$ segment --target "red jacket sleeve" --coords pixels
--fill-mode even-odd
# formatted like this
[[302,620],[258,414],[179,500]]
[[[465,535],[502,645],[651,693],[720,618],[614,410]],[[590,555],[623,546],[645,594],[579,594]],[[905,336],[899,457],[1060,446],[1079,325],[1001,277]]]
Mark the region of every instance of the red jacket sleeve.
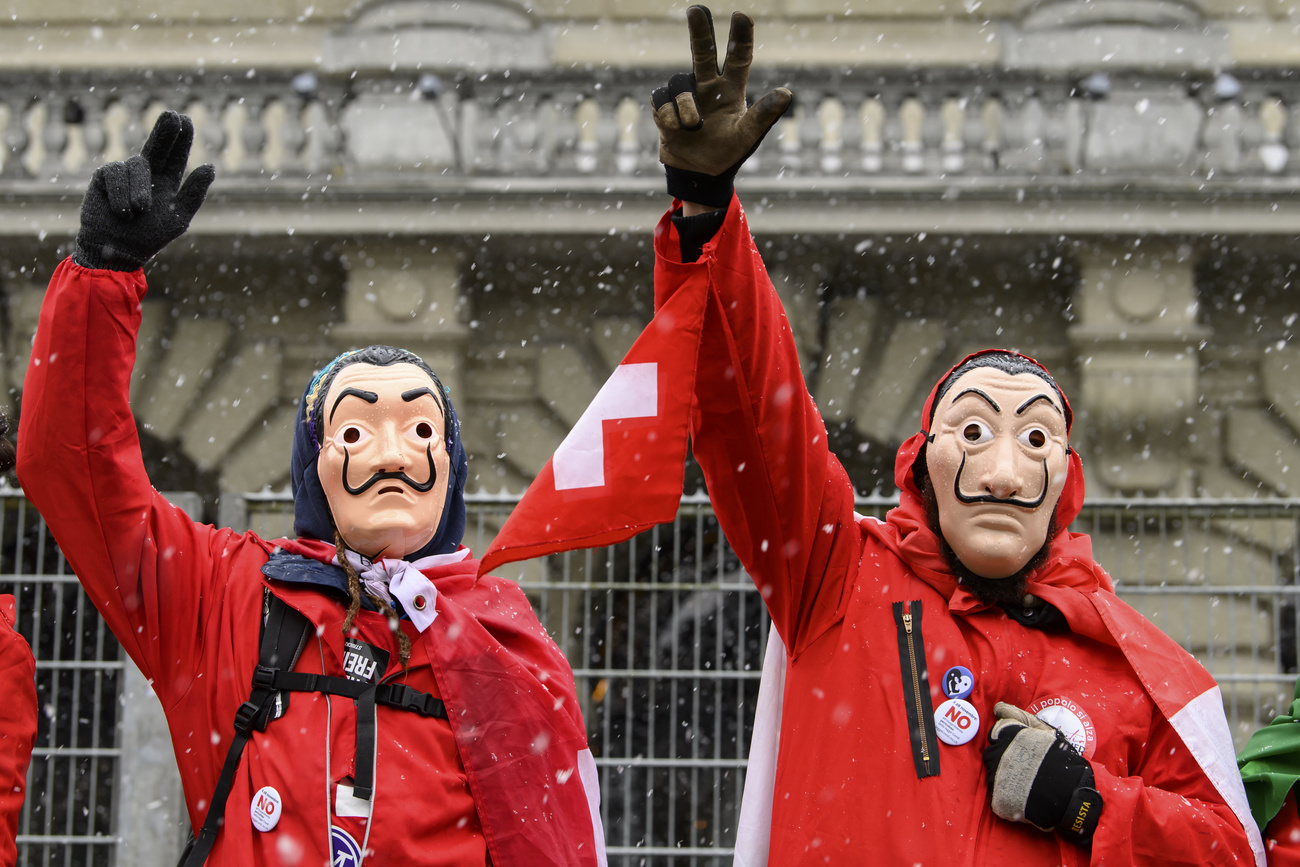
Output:
[[213,562],[222,554],[220,542],[231,533],[196,524],[154,490],[146,474],[128,394],[145,283],[142,270],[130,273],[86,269],[67,259],[57,268],[44,298],[25,385],[19,431],[17,471],[25,493],[37,507],[97,609],[168,708],[191,685],[200,651],[204,613],[215,605]]
[[17,859],[16,840],[20,815],[25,795],[26,777],[37,729],[37,702],[34,659],[28,644],[14,629],[14,596],[4,595],[0,597],[0,676],[5,698],[0,704],[0,816],[4,817],[0,829],[0,865],[14,865]]
[[1103,812],[1092,841],[1092,865],[1253,865],[1250,843],[1237,816],[1224,800],[1175,730],[1160,712],[1156,710],[1148,740],[1136,765],[1130,769],[1132,776],[1119,776],[1093,761],[1097,789],[1103,798]]
[[700,291],[709,293],[699,356],[692,419],[692,448],[703,470],[712,501],[725,535],[761,592],[789,652],[795,657],[840,617],[861,551],[861,536],[853,515],[854,490],[845,470],[828,448],[825,425],[805,385],[786,316],[748,229],[738,200],[733,197],[724,223],[695,263],[681,263],[678,235],[667,215],[656,232],[655,296],[657,309],[677,291]]

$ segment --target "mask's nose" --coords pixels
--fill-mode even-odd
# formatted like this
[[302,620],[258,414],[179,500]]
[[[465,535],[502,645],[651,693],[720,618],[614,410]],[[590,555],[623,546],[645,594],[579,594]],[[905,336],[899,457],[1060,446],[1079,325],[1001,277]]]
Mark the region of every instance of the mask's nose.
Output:
[[1013,439],[1008,436],[1000,436],[979,456],[980,472],[976,480],[979,486],[980,492],[1001,499],[1007,499],[1022,496],[1024,491],[1025,478],[1024,467],[1025,461]]

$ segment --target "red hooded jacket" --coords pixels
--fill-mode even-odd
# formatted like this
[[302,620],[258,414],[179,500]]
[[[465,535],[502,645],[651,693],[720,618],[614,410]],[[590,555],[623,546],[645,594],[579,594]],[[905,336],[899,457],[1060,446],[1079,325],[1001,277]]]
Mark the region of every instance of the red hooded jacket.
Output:
[[[366,864],[461,866],[491,862],[498,867],[604,864],[597,781],[570,667],[514,581],[475,577],[478,562],[468,557],[424,571],[437,590],[436,619],[422,632],[402,621],[413,646],[408,673],[401,670],[395,638],[378,612],[362,610],[356,621],[360,639],[389,653],[386,676],[444,700],[450,721],[379,706],[372,808],[345,797],[356,769],[354,702],[316,693],[291,693],[287,711],[253,736],[243,755],[209,865],[355,865],[355,854],[332,857],[340,832],[370,851]],[[44,300],[25,387],[17,466],[25,491],[40,510],[88,594],[124,648],[152,683],[167,716],[192,824],[200,827],[232,738],[235,713],[251,692],[266,588],[317,627],[294,670],[342,677],[345,657],[341,628],[348,598],[317,582],[271,579],[263,570],[276,546],[253,535],[196,523],[154,491],[146,475],[128,395],[145,287],[144,274],[89,270],[67,260],[56,270]],[[283,808],[275,826],[262,831],[249,812],[260,790],[274,787]],[[295,551],[313,555],[310,543]]]
[[[1068,629],[1032,629],[973,596],[949,573],[911,474],[925,434],[912,436],[899,451],[896,476],[901,504],[882,522],[854,515],[854,487],[828,446],[825,425],[804,384],[790,330],[736,199],[725,222],[695,263],[682,263],[676,231],[666,216],[656,233],[656,304],[681,291],[709,292],[692,421],[693,446],[724,531],[767,603],[775,628],[788,649],[770,825],[770,864],[1228,864],[1256,862],[1258,851],[1230,803],[1246,806],[1217,687],[1201,665],[1116,597],[1085,536],[1065,532],[1054,540],[1048,561],[1032,575],[1027,589],[1064,613]],[[998,818],[991,810],[981,755],[998,700],[1033,711],[1053,706],[1070,710],[1105,806],[1090,848],[1079,848],[1052,833]],[[911,703],[929,700],[928,714],[946,699],[940,688],[945,672],[960,665],[975,676],[969,701],[979,713],[978,735],[960,747],[927,742],[924,775]],[[1079,514],[1084,479],[1076,453],[1057,513],[1063,526]],[[907,663],[900,610],[914,617],[917,660]]]

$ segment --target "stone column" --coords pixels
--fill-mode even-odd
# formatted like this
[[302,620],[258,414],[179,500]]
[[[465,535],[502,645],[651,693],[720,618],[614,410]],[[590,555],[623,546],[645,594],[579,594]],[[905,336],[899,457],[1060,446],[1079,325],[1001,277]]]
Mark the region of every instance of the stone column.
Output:
[[1076,400],[1075,445],[1083,450],[1090,494],[1193,494],[1188,436],[1198,399],[1198,345],[1209,330],[1197,324],[1197,300],[1191,247],[1173,242],[1132,241],[1080,245],[1081,277],[1073,305],[1077,318],[1069,333],[1082,385]]
[[379,240],[376,245],[347,255],[348,273],[344,309],[345,320],[331,331],[331,337],[340,348],[359,347],[375,343],[394,345],[417,353],[431,366],[451,392],[453,401],[464,402],[462,366],[469,331],[461,316],[466,304],[461,292],[459,256],[453,251],[427,245],[404,245]]

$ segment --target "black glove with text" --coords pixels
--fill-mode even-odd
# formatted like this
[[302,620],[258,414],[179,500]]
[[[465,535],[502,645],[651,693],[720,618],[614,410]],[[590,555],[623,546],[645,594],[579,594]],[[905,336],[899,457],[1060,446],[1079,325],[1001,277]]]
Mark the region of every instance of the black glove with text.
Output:
[[694,73],[673,74],[667,85],[652,92],[653,116],[660,135],[660,160],[665,166],[669,193],[676,198],[718,208],[726,207],[731,198],[735,174],[791,103],[792,95],[786,88],[776,88],[747,108],[745,94],[754,47],[753,20],[739,11],[733,14],[727,54],[721,73],[717,67],[717,51],[712,16],[707,7],[696,5],[687,10]]
[[1089,763],[1059,731],[1037,717],[1007,703],[998,702],[993,710],[997,719],[990,731],[990,743],[983,756],[994,813],[1005,820],[1029,823],[1045,831],[1054,830],[1075,844],[1087,844],[1095,831],[1103,808],[1102,798],[1095,788],[1095,775]]
[[215,177],[215,168],[210,164],[199,167],[181,184],[194,136],[192,119],[169,110],[159,117],[140,155],[99,167],[94,173],[81,207],[81,222],[73,258],[82,267],[129,272],[137,270],[173,240],[186,231]]

